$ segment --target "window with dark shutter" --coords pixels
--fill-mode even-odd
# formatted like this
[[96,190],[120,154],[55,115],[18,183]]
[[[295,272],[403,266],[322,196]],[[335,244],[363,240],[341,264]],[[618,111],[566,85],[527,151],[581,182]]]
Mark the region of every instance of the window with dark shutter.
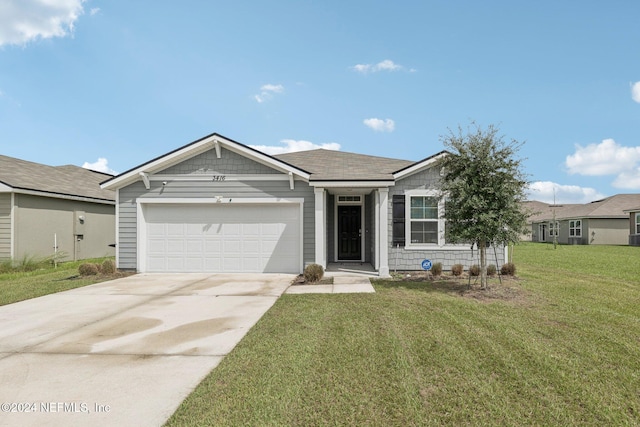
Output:
[[392,242],[393,246],[399,245],[405,247],[405,195],[393,195],[392,204]]

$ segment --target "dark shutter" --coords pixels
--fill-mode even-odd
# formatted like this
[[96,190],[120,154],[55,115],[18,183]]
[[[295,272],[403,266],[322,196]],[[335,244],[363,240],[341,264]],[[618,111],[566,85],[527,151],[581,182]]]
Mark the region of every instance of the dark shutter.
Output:
[[394,247],[398,245],[405,247],[405,195],[393,195],[392,204],[392,243]]

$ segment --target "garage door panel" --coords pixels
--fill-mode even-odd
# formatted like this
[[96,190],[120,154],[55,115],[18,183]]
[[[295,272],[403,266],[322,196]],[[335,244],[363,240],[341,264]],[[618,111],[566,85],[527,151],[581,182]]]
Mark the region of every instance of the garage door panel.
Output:
[[261,251],[260,250],[260,245],[261,241],[257,239],[246,239],[241,242],[242,248],[242,253],[246,255],[244,256],[253,255],[259,255]]
[[210,272],[221,272],[222,270],[222,260],[219,258],[214,258],[208,257],[210,258],[204,258],[203,265],[203,271]]
[[169,236],[183,236],[185,232],[185,228],[184,224],[166,224],[167,234]]
[[203,249],[204,243],[202,239],[196,240],[192,239],[187,240],[186,243],[186,252],[190,254],[201,254],[203,253]]
[[241,252],[241,241],[239,240],[224,240],[223,243],[223,251],[228,255],[236,254],[240,254]]
[[222,243],[219,239],[214,240],[210,239],[206,239],[204,244],[204,248],[205,254],[216,253],[220,253],[222,247]]
[[172,236],[171,238],[167,238],[166,243],[166,252],[170,254],[181,254],[185,252],[185,240],[176,238],[176,236]]
[[188,271],[203,271],[203,259],[200,257],[196,258],[185,258],[185,270]]
[[261,270],[261,263],[259,258],[257,257],[249,257],[245,256],[242,260],[242,270],[245,271],[257,271]]
[[[228,237],[237,237],[241,236],[241,224],[231,224],[227,223],[222,226],[223,235],[225,238]],[[231,221],[231,219],[228,220]]]
[[259,272],[298,272],[301,262],[299,204],[249,205],[229,205],[207,204],[163,205],[147,205],[145,211],[147,241],[145,258],[147,271]]
[[222,260],[222,272],[239,272],[243,271],[241,265],[242,258],[239,256],[228,255],[230,256],[224,256]]
[[259,235],[260,233],[260,228],[261,230],[260,224],[242,224],[242,235],[244,236]]
[[176,272],[185,271],[185,265],[184,258],[182,257],[169,256],[167,259],[166,265],[167,271],[172,272]]

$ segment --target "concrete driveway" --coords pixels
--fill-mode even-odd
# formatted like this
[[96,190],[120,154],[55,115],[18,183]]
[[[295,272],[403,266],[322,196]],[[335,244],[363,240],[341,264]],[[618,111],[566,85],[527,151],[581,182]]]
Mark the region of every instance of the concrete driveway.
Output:
[[0,307],[0,426],[70,426],[77,425],[106,426],[159,426],[172,414],[181,402],[241,339],[288,287],[295,276],[272,274],[178,274],[141,274]]

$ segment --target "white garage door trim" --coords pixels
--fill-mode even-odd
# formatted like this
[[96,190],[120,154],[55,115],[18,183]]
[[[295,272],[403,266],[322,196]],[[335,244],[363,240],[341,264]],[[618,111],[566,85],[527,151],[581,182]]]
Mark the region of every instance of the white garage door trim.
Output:
[[303,240],[304,218],[303,212],[304,202],[304,198],[230,198],[226,197],[220,198],[172,198],[160,199],[140,198],[136,199],[137,209],[137,268],[138,272],[143,273],[147,271],[146,259],[147,257],[147,224],[144,213],[145,207],[149,205],[174,204],[189,204],[193,205],[216,204],[250,205],[271,204],[293,204],[299,206],[299,272],[302,272],[304,267],[304,259],[303,252],[304,244]]

